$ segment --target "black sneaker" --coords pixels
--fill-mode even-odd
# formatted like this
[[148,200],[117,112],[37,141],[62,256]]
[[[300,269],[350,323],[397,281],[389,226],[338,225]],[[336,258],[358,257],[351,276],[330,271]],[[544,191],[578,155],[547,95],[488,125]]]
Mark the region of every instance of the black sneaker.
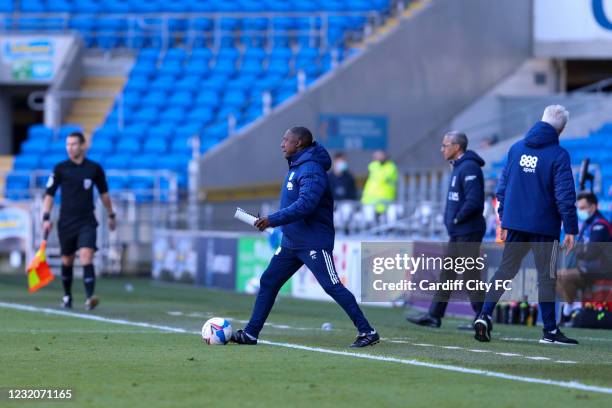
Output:
[[489,316],[483,313],[475,320],[474,325],[475,339],[481,342],[489,342],[491,339],[492,323]]
[[379,334],[375,331],[368,333],[360,333],[357,337],[355,341],[349,346],[352,348],[359,348],[368,346],[372,346],[380,342],[380,338]]
[[439,328],[441,325],[441,319],[430,315],[431,314],[425,314],[421,316],[413,316],[415,317],[410,316],[406,318],[407,321],[414,324],[434,328]]
[[65,309],[71,309],[72,307],[72,297],[67,295],[65,295],[64,297],[63,295],[61,307]]
[[230,339],[230,342],[233,342],[238,344],[251,345],[256,345],[257,343],[257,338],[255,338],[247,334],[244,330],[240,329],[233,333]]
[[543,336],[538,343],[545,344],[550,344],[571,345],[575,345],[579,344],[577,340],[566,337],[558,328],[556,330],[552,331],[543,330]]

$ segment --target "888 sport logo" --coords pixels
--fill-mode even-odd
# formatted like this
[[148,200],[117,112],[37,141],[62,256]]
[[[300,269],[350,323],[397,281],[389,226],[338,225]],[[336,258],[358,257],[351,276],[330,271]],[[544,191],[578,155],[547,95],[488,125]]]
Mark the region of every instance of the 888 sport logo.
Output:
[[523,167],[523,171],[527,173],[535,173],[536,165],[537,167],[538,157],[536,156],[527,155],[523,154],[520,159],[519,165]]

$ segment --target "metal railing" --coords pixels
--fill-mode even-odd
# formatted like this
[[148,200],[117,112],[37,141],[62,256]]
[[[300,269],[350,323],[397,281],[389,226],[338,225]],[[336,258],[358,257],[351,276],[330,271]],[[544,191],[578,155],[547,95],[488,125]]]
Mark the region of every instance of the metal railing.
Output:
[[[160,13],[143,14],[129,13],[97,14],[109,19],[120,20],[119,24],[112,24],[104,28],[87,29],[87,36],[95,39],[108,38],[118,38],[122,47],[130,49],[139,49],[146,45],[154,45],[164,50],[173,44],[179,44],[189,47],[204,39],[211,48],[219,48],[224,38],[237,38],[246,35],[265,39],[268,45],[274,46],[276,36],[290,37],[307,36],[312,39],[311,45],[315,47],[317,39],[322,48],[329,47],[327,35],[330,25],[330,19],[337,17],[362,17],[366,19],[365,24],[361,27],[346,30],[350,35],[342,40],[359,40],[376,28],[384,24],[388,14],[378,11],[294,12],[260,12]],[[68,13],[1,13],[0,17],[4,23],[0,28],[9,31],[18,30],[23,32],[28,30],[57,32],[78,31],[74,24],[84,18],[80,15]],[[223,28],[227,19],[240,19],[244,20],[265,19],[265,25],[261,23],[257,24],[258,28],[246,28],[238,31]],[[275,18],[293,18],[310,19],[309,27],[296,29],[292,28],[275,27]],[[33,24],[32,19],[45,22],[40,24]]]
[[587,96],[601,96],[612,88],[612,78],[608,78],[580,88],[567,93],[547,95],[534,96],[534,101],[526,103],[519,107],[505,112],[495,117],[474,124],[466,127],[464,131],[471,135],[486,132],[486,130],[501,124],[505,130],[499,137],[499,141],[513,137],[522,132],[541,117],[544,106],[543,105],[547,99],[556,98],[561,98],[566,107],[573,113],[584,113],[601,107],[601,100],[597,98],[590,98]]

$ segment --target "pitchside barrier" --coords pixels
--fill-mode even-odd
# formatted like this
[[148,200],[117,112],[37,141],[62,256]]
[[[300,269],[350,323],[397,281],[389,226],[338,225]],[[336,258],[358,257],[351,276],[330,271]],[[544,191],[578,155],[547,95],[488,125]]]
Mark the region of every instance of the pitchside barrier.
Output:
[[[363,237],[353,238],[337,236],[333,253],[335,269],[341,282],[363,303],[391,306],[407,305],[425,309],[433,299],[435,284],[440,281],[440,273],[446,266],[440,268],[436,261],[447,262],[447,242],[401,242],[373,237]],[[260,279],[279,244],[279,236],[254,233],[158,229],[154,231],[152,274],[153,279],[174,282],[180,282],[253,294],[257,293]],[[503,250],[500,244],[489,242],[483,244],[479,253],[483,266],[476,275],[462,276],[466,261],[460,265],[456,263],[451,267],[459,273],[449,288],[453,291],[448,310],[450,314],[469,316],[472,312],[468,300],[468,289],[475,287],[484,288],[499,267]],[[516,277],[510,282],[500,283],[506,290],[501,302],[538,302],[538,278],[533,256],[529,254],[525,258]],[[312,273],[303,265],[281,290],[281,294],[298,298],[320,300],[332,300],[321,288]],[[555,253],[557,267],[548,272],[554,274],[567,270],[572,258],[565,258],[563,251],[558,246]],[[382,273],[379,267],[385,263],[374,260],[378,255],[390,260]],[[461,247],[458,252],[467,251],[469,247]],[[426,264],[430,259],[433,264]],[[553,298],[547,301],[560,300]]]

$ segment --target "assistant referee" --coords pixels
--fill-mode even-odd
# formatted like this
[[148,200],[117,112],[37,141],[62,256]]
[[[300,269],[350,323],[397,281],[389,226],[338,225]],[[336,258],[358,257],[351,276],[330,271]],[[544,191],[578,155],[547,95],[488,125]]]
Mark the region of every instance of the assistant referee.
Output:
[[108,213],[108,224],[111,231],[115,230],[116,222],[104,171],[98,163],[85,158],[85,136],[80,132],[73,132],[66,137],[66,148],[69,158],[55,165],[53,173],[49,178],[43,204],[43,230],[46,237],[53,227],[50,218],[51,211],[53,206],[55,193],[61,187],[61,195],[60,214],[58,222],[58,235],[60,243],[62,264],[61,270],[64,293],[62,301],[62,308],[72,308],[72,295],[71,291],[75,253],[79,250],[79,256],[82,267],[86,297],[85,308],[90,311],[98,305],[99,299],[94,295],[95,283],[95,272],[93,263],[93,257],[96,250],[96,229],[98,224],[94,214],[94,202],[93,185],[97,188],[104,206]]

